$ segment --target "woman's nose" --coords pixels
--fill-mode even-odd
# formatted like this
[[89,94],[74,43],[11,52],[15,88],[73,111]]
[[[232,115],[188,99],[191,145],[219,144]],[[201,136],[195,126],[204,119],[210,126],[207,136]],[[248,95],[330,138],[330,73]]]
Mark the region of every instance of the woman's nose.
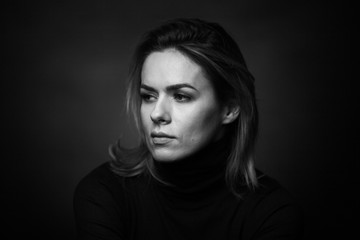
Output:
[[170,108],[169,104],[166,99],[158,99],[158,100],[155,104],[154,108],[151,113],[150,116],[151,119],[154,123],[159,124],[167,124],[171,122],[171,116],[169,106]]

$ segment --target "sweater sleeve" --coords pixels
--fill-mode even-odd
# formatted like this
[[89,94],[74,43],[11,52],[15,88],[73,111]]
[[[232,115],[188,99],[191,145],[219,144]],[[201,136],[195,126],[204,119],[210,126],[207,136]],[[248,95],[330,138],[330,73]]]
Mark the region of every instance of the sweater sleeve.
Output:
[[124,239],[124,231],[123,223],[121,219],[122,215],[120,209],[119,204],[112,190],[112,184],[109,180],[109,176],[105,175],[111,172],[104,171],[104,165],[91,173],[79,182],[74,194],[74,211],[78,240],[119,240]]

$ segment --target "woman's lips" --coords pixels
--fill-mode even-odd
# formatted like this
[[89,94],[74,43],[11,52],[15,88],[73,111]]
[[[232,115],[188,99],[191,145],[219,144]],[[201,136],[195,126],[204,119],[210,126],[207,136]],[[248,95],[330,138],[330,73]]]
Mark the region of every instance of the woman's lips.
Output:
[[151,135],[151,137],[153,144],[158,145],[164,145],[172,141],[175,137],[169,135],[162,132],[152,132]]
[[164,137],[152,137],[152,140],[155,145],[164,145],[172,141],[173,139],[174,138]]

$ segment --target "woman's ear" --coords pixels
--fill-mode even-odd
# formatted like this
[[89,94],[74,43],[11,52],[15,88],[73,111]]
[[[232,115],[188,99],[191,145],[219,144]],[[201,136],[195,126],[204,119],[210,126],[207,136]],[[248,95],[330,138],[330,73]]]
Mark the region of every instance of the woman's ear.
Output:
[[236,120],[239,115],[240,111],[240,106],[239,106],[236,104],[227,104],[229,105],[225,106],[223,114],[223,119],[222,123],[224,124],[228,124],[231,123]]

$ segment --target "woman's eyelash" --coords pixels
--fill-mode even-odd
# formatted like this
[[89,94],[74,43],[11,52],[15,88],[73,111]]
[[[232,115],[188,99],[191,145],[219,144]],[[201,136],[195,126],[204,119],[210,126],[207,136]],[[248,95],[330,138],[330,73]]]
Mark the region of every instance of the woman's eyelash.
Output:
[[153,101],[152,100],[156,97],[152,95],[147,93],[140,93],[141,99],[147,102]]
[[[180,93],[174,93],[173,95],[173,99],[178,102],[188,102],[192,100],[192,97],[186,94]],[[154,94],[146,93],[140,93],[140,95],[141,99],[145,102],[151,102],[156,101],[156,96],[152,95]]]
[[174,94],[174,99],[181,102],[190,101],[191,99],[191,97],[187,95],[179,93],[175,93],[177,94]]

